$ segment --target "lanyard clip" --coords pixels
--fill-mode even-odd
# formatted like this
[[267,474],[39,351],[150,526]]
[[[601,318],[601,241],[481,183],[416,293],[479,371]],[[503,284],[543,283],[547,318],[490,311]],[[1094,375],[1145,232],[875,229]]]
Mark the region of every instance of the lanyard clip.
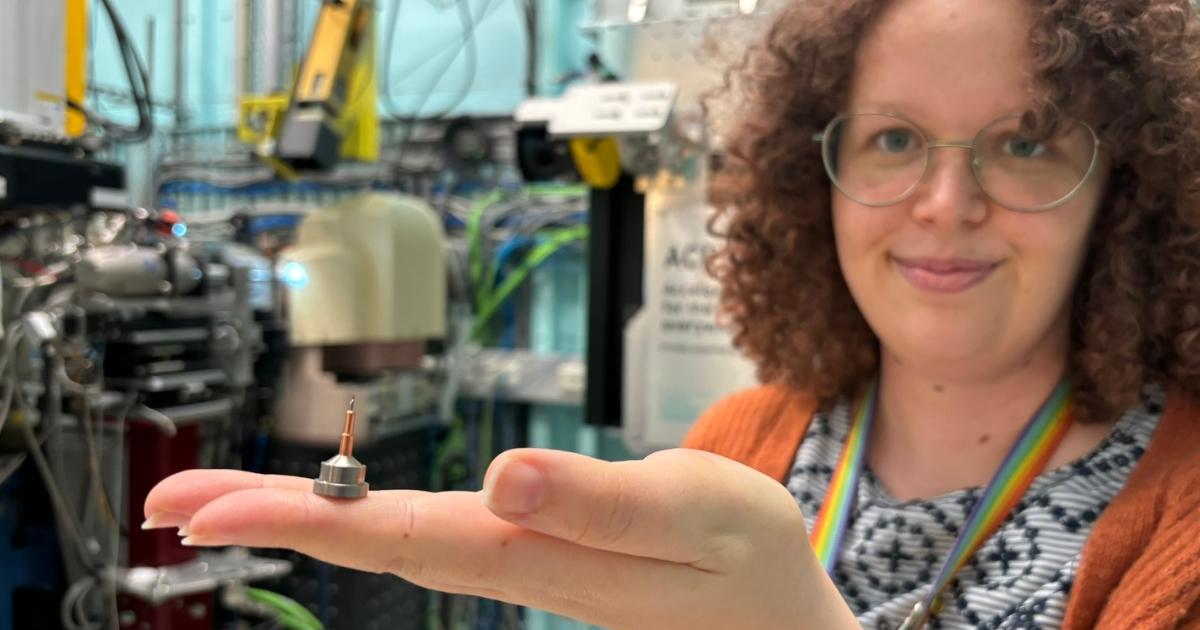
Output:
[[898,630],[918,630],[924,627],[928,620],[931,612],[925,605],[924,601],[919,601],[913,608],[909,615],[899,627]]

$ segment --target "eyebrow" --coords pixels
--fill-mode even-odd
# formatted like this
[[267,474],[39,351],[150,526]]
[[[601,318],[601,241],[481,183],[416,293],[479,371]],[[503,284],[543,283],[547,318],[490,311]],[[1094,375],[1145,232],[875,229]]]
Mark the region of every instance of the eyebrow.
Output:
[[[846,109],[846,111],[858,114],[894,114],[902,116],[915,122],[933,117],[926,112],[921,114],[922,107],[911,104],[902,104],[894,102],[876,101],[854,108]],[[988,116],[988,120],[994,120],[1017,114],[1023,114],[1034,108],[1031,102],[1025,106],[1016,107],[999,110],[996,114]]]
[[[843,109],[843,113],[863,113],[895,115],[925,128],[930,117],[927,112],[921,113],[922,107],[911,105],[901,105],[897,103],[880,101],[869,103],[859,107]],[[1002,110],[988,117],[984,125],[1001,118],[1022,114],[1033,109],[1032,103],[1022,107],[1018,107]]]

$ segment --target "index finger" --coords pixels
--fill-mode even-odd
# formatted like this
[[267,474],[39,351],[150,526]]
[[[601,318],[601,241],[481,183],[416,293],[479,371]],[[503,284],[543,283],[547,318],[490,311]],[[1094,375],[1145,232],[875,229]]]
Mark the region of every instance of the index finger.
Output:
[[278,475],[266,475],[234,470],[189,470],[177,473],[161,481],[150,491],[144,503],[144,514],[149,522],[157,515],[172,515],[187,520],[203,507],[215,499],[238,491],[252,489],[266,489],[311,490],[313,481],[303,478]]
[[[426,588],[479,595],[562,614],[608,627],[669,627],[663,624],[631,626],[623,618],[656,619],[669,612],[703,610],[696,598],[710,590],[714,575],[678,564],[617,554],[577,545],[503,521],[484,507],[477,492],[430,493],[413,490],[374,491],[365,499],[347,502],[333,501],[304,490],[253,489],[234,492],[215,500],[196,513],[191,523],[191,544],[214,546],[237,545],[291,549],[327,562],[366,571],[391,573]],[[698,622],[671,627],[704,627]]]

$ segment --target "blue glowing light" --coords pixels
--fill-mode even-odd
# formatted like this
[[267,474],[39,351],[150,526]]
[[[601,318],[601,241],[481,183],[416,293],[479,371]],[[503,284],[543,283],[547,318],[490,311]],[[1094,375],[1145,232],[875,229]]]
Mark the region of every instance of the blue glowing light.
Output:
[[183,238],[187,233],[188,229],[185,223],[177,223],[171,227],[171,231],[174,236],[178,238]]
[[308,283],[309,278],[306,270],[302,264],[298,262],[292,261],[284,264],[280,270],[279,275],[281,281],[290,288],[297,289],[304,288]]

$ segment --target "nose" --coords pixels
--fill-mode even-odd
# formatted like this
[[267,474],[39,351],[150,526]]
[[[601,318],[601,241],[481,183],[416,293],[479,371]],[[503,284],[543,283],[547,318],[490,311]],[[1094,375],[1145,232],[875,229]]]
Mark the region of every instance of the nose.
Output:
[[911,210],[914,220],[931,227],[943,229],[955,229],[963,225],[972,226],[983,222],[987,215],[987,200],[974,177],[971,164],[972,154],[970,150],[957,146],[942,146],[931,152],[929,171],[915,192]]

